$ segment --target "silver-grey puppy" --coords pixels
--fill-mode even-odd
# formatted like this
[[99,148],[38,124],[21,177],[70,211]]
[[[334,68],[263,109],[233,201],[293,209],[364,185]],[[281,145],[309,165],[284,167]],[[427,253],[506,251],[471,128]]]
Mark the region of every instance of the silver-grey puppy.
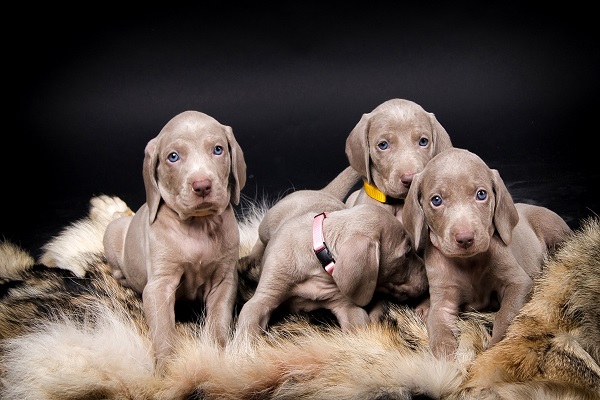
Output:
[[464,149],[452,148],[437,154],[413,180],[403,210],[403,222],[417,249],[424,248],[424,259],[429,283],[430,305],[425,314],[431,347],[436,356],[453,358],[456,348],[456,321],[461,311],[497,311],[489,347],[503,339],[507,328],[529,297],[534,278],[539,274],[547,252],[562,242],[572,230],[561,217],[545,207],[514,202],[497,170],[489,168],[479,156]]
[[157,371],[161,371],[170,352],[175,328],[175,300],[181,298],[202,301],[206,308],[205,326],[212,331],[217,342],[225,345],[231,332],[238,279],[236,263],[239,258],[239,230],[231,202],[237,204],[246,179],[246,166],[243,153],[230,128],[201,112],[187,111],[177,115],[168,122],[156,137],[150,140],[145,149],[143,176],[146,193],[146,201],[133,216],[119,217],[108,225],[103,241],[106,256],[116,279],[142,294],[144,313],[149,326],[157,363]]

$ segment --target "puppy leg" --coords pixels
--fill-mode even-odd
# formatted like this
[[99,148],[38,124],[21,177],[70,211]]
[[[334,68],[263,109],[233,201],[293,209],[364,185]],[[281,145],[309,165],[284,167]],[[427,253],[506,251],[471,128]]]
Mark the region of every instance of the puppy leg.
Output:
[[239,263],[238,269],[240,273],[244,273],[250,279],[258,283],[260,276],[262,257],[265,250],[265,245],[259,238],[255,243],[250,253],[245,256],[240,258]]
[[104,251],[113,276],[122,286],[130,287],[127,281],[124,273],[121,269],[124,263],[124,249],[127,232],[132,220],[133,216],[124,216],[116,219],[109,223],[104,234],[103,241]]
[[428,316],[430,307],[430,301],[429,296],[422,301],[415,307],[415,311],[424,322],[427,321]]
[[206,299],[207,316],[205,322],[205,328],[212,332],[213,336],[221,346],[225,346],[229,338],[232,331],[233,313],[234,305],[236,300],[238,277],[235,267],[231,267],[232,273],[224,280],[219,282],[217,286],[210,292]]
[[294,286],[280,279],[269,279],[269,277],[263,277],[259,283],[255,293],[250,300],[245,303],[240,312],[237,323],[237,332],[241,335],[246,335],[250,337],[256,337],[263,333],[266,329],[273,311],[288,298],[288,296]]
[[175,333],[175,293],[181,279],[181,273],[177,276],[164,276],[154,277],[149,280],[143,291],[142,296],[144,315],[147,321],[156,359],[156,373],[160,375],[164,372],[164,368],[171,353],[173,340]]
[[[506,288],[502,299],[500,308],[496,314],[493,325],[492,336],[488,344],[488,348],[502,340],[508,327],[528,299],[530,289],[533,284],[531,279],[523,272],[521,272],[521,279],[517,282],[510,285]],[[518,271],[522,271],[516,264],[513,270],[515,275],[518,275]]]
[[458,294],[452,291],[447,290],[445,291],[435,287],[430,287],[430,305],[427,314],[426,325],[431,349],[433,353],[438,359],[445,358],[449,360],[453,360],[456,349],[458,343],[456,338],[457,330],[457,321],[459,310],[458,305]]
[[381,299],[376,299],[370,306],[368,313],[369,318],[370,322],[375,323],[383,320],[386,314],[388,301]]
[[336,317],[343,331],[350,331],[358,327],[367,325],[370,321],[369,316],[366,310],[343,299],[337,302],[330,308],[332,312]]

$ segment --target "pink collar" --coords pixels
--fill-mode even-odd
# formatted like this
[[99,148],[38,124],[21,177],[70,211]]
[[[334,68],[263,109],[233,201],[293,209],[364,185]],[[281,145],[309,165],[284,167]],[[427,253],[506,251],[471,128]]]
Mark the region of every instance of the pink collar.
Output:
[[315,216],[313,222],[313,248],[316,255],[326,272],[332,275],[335,263],[335,261],[329,249],[324,241],[323,230],[323,221],[329,213],[328,212],[324,212]]

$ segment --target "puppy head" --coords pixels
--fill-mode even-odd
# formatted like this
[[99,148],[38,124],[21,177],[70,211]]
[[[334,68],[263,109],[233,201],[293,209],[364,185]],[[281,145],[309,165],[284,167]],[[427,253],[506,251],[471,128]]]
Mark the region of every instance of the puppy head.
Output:
[[222,213],[231,201],[238,204],[241,192],[246,180],[246,166],[243,153],[229,126],[223,125],[208,115],[194,111],[186,111],[172,118],[163,128],[157,136],[149,141],[145,150],[143,173],[147,202],[149,209],[150,223],[154,222],[161,200],[178,214],[181,220],[196,216],[202,216]]
[[371,204],[361,204],[346,210],[330,213],[347,218],[343,231],[344,239],[337,249],[336,265],[332,276],[341,292],[359,306],[364,306],[369,303],[376,291],[389,294],[401,301],[423,295],[427,291],[428,285],[423,260],[418,257],[412,248],[410,239],[401,222],[382,207]]
[[404,198],[412,181],[414,174],[419,173],[431,158],[442,150],[452,146],[450,139],[446,131],[437,120],[433,114],[425,111],[419,104],[403,99],[391,99],[381,104],[371,112],[363,115],[358,123],[350,133],[346,141],[346,152],[350,165],[361,174],[367,182],[374,185],[385,194],[397,198]]
[[353,235],[338,247],[339,256],[336,260],[336,265],[333,271],[332,276],[341,293],[353,301],[353,303],[359,306],[366,306],[372,299],[377,283],[379,270],[380,250],[380,243],[367,235],[358,233]]
[[497,171],[491,169],[475,154],[463,149],[450,148],[435,156],[415,178],[408,193],[403,209],[403,222],[413,238],[416,248],[422,248],[428,235],[431,243],[445,255],[453,257],[468,257],[487,250],[492,236],[496,231],[504,242],[508,244],[511,240],[512,230],[518,221],[518,214],[511,197]]
[[241,191],[245,185],[247,177],[246,172],[246,164],[243,152],[233,133],[231,126],[224,126],[225,133],[227,138],[229,148],[231,164],[230,183],[229,181],[232,200],[236,205],[239,204]]

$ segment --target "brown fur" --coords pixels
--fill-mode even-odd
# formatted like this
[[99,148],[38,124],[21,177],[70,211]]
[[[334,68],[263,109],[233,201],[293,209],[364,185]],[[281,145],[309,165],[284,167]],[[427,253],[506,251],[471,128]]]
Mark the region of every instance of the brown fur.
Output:
[[464,391],[475,398],[486,396],[492,398],[520,386],[530,386],[547,390],[559,390],[563,393],[573,390],[580,393],[583,398],[600,398],[600,227],[598,219],[587,219],[582,225],[581,230],[574,233],[558,251],[547,259],[542,275],[537,278],[531,301],[524,306],[507,330],[505,339],[476,358],[462,387]]
[[[490,337],[493,314],[471,313],[461,315],[457,322],[458,344],[455,361],[436,359],[430,352],[425,324],[411,308],[391,305],[382,321],[348,332],[313,322],[304,316],[292,316],[274,325],[267,335],[252,344],[242,341],[230,342],[223,348],[216,344],[213,335],[199,323],[177,321],[173,355],[167,363],[164,376],[155,376],[152,371],[151,343],[138,294],[114,281],[101,252],[73,254],[73,248],[96,248],[88,244],[98,235],[90,232],[102,225],[85,219],[62,232],[53,249],[60,266],[51,268],[33,264],[29,255],[9,243],[0,248],[0,396],[3,400],[44,399],[142,399],[180,400],[197,399],[367,399],[494,399],[517,400],[525,398],[553,399],[597,399],[599,342],[600,222],[597,218],[587,222],[561,245],[554,256],[546,262],[543,276],[535,281],[534,294],[507,332],[507,337],[491,349],[483,351]],[[242,222],[241,231],[251,228],[241,249],[248,249],[256,237],[256,224],[253,218]],[[67,253],[72,271],[84,271],[84,278],[64,269],[60,256]],[[524,355],[532,354],[531,362],[523,363]]]
[[59,321],[65,317],[77,319],[89,323],[94,321],[93,316],[96,304],[100,302],[116,313],[121,313],[129,318],[143,322],[139,325],[140,331],[146,331],[139,295],[130,289],[122,287],[111,275],[110,269],[103,254],[93,253],[81,254],[79,268],[84,268],[86,272],[82,277],[67,269],[52,267],[34,263],[30,255],[7,241],[0,248],[0,255],[12,257],[16,264],[20,264],[7,275],[4,271],[0,277],[2,301],[0,303],[0,340],[13,338],[36,331],[38,324],[47,321]]

